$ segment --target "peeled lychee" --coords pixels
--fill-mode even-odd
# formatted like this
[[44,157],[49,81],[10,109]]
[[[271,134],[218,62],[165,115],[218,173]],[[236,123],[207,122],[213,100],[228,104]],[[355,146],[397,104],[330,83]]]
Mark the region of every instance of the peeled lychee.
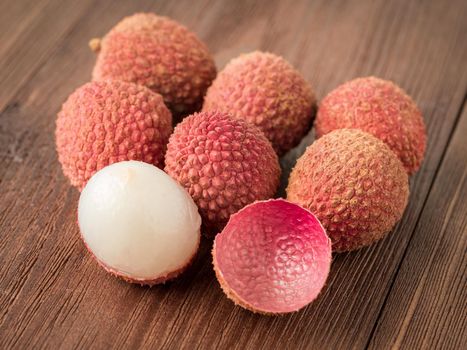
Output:
[[275,193],[279,184],[280,168],[277,157],[271,145],[260,130],[242,120],[237,120],[222,112],[204,112],[191,115],[178,124],[170,138],[165,159],[167,173],[179,182],[191,195],[199,208],[207,234],[217,233],[225,224],[231,215],[246,205],[257,200],[271,198]]
[[71,94],[63,105],[56,122],[56,142],[59,159],[64,173],[75,187],[82,189],[90,177],[98,170],[112,163],[127,160],[139,160],[162,167],[167,142],[172,130],[172,117],[170,112],[164,104],[161,96],[144,87],[135,84],[115,81],[104,81],[87,83]]
[[370,244],[378,240],[388,233],[402,216],[406,206],[409,193],[408,176],[401,162],[385,143],[368,133],[355,129],[340,129],[327,134],[313,143],[298,160],[290,176],[287,191],[287,199],[308,209],[321,221],[333,243],[333,249],[338,252],[354,250]]
[[258,313],[275,314],[297,311],[311,302],[317,297],[324,285],[330,270],[331,260],[331,243],[324,229],[316,217],[308,211],[296,205],[281,199],[252,203],[232,216],[223,231],[216,236],[212,253],[215,272],[222,288],[228,297],[240,306]]
[[202,111],[215,110],[220,110],[228,113],[239,119],[242,119],[259,127],[271,142],[277,153],[281,155],[297,145],[309,130],[313,121],[315,98],[310,86],[292,66],[283,58],[270,53],[260,52],[253,52],[234,59],[221,71],[207,92]]
[[419,168],[424,156],[426,144],[426,136],[425,127],[421,113],[413,99],[400,88],[392,82],[373,77],[354,79],[338,87],[327,95],[321,102],[315,123],[317,136],[319,137],[334,130],[344,128],[356,128],[370,133],[385,142],[398,156],[409,174],[416,172]]
[[92,76],[93,80],[102,80],[106,79],[127,81],[143,85],[162,95],[166,104],[176,116],[189,114],[201,108],[203,96],[216,75],[216,69],[214,61],[205,44],[200,41],[196,35],[180,24],[168,18],[149,13],[137,13],[122,20],[105,35],[103,39],[94,39],[89,43],[92,49],[99,52]]
[[195,204],[189,195],[180,185],[161,170],[147,163],[134,161],[125,161],[108,166],[99,171],[91,178],[81,193],[78,209],[78,219],[82,237],[88,249],[106,270],[130,282],[148,285],[160,283],[175,277],[183,271],[192,260],[199,246],[201,220]]

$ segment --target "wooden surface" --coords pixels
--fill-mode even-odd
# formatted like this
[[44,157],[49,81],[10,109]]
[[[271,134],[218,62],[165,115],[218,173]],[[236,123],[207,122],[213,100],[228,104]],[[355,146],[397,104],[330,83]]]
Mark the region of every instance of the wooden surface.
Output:
[[[456,349],[465,348],[467,343],[467,115],[466,100],[467,78],[467,1],[448,1],[303,1],[123,1],[1,0],[0,7],[0,349],[139,348],[338,349],[357,348]],[[410,202],[403,218],[391,235],[374,246],[351,253],[335,255],[328,285],[318,300],[300,312],[282,317],[265,317],[239,309],[222,294],[211,267],[209,241],[204,241],[196,262],[182,277],[170,283],[150,289],[127,284],[105,273],[88,254],[80,239],[76,219],[78,192],[70,186],[62,174],[54,148],[54,121],[61,104],[70,92],[89,79],[95,57],[86,46],[89,38],[102,35],[121,18],[137,11],[152,11],[172,17],[190,27],[208,44],[220,69],[233,56],[256,49],[268,50],[282,55],[300,70],[321,98],[340,83],[358,76],[374,75],[393,80],[409,92],[423,111],[428,133],[428,147],[422,168],[411,180]],[[298,147],[283,158],[283,186],[296,159],[313,140],[312,131]]]

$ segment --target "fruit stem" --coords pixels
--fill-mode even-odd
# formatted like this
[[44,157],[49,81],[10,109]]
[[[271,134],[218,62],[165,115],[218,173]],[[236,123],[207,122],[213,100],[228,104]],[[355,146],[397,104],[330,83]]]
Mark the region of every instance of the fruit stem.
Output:
[[101,39],[99,38],[94,38],[89,41],[89,45],[90,49],[94,52],[98,52],[100,50],[101,46]]

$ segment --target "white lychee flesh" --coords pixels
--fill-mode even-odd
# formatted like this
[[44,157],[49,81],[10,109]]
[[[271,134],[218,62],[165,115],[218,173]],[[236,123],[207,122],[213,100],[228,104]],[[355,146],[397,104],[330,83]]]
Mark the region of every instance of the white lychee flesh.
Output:
[[199,246],[201,220],[196,206],[189,194],[174,180],[163,171],[150,164],[134,161],[124,161],[107,166],[93,175],[81,193],[78,208],[78,220],[83,240],[88,248],[102,266],[108,271],[130,282],[150,285],[161,282],[176,276],[190,263]]

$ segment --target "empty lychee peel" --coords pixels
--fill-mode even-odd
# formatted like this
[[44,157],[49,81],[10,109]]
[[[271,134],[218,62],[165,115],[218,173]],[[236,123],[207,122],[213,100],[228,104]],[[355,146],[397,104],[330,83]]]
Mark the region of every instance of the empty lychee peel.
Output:
[[[234,303],[251,311],[262,314],[273,315],[296,311],[300,309],[315,299],[324,286],[331,262],[331,243],[323,228],[316,217],[308,211],[296,205],[281,199],[256,202],[249,205],[232,216],[223,232],[216,236],[212,252],[214,269],[219,282],[224,292]],[[267,255],[271,253],[268,249],[263,247],[264,239],[270,239],[274,242],[283,241],[290,243],[289,248],[313,249],[315,260],[317,253],[325,271],[302,272],[302,276],[293,276],[281,274],[273,274],[273,277],[283,278],[280,283],[274,285],[271,280],[265,285],[260,283],[270,278],[269,271],[275,271],[279,252],[285,253],[281,247],[274,247],[274,256],[268,260],[273,263],[264,270],[263,262],[260,257],[258,262],[243,261],[239,256],[228,263],[225,259],[237,250],[242,251],[248,247],[254,250],[248,253],[256,259],[263,253]],[[265,226],[266,219],[257,216],[261,213],[276,210],[276,217],[270,216],[271,224],[277,229],[282,228],[285,236],[279,237],[272,231],[267,233],[257,232],[249,238],[245,236],[245,230],[250,230],[255,225],[255,229],[275,229]],[[290,214],[293,210],[301,219],[297,221],[303,225],[304,220],[309,220],[305,228],[314,232],[303,235],[300,224],[297,229],[290,231],[291,222],[286,222],[291,216],[284,218],[278,223],[273,221],[286,212]],[[277,298],[273,303],[270,299],[271,288],[278,288],[285,283],[291,285],[298,283],[297,289],[292,291],[292,297],[289,305],[285,305],[284,301],[286,297],[276,290],[271,298]],[[292,259],[287,261],[295,265],[295,273],[299,269],[316,267],[317,260],[297,263]],[[252,281],[246,276],[244,268],[255,271],[255,277]],[[321,280],[310,286],[310,272],[314,277],[316,272]],[[258,299],[265,298],[262,305],[251,298],[256,290]],[[226,240],[223,246],[219,246],[220,241],[224,239],[226,235],[230,235],[229,245]],[[299,295],[304,286],[309,288],[308,295]],[[237,239],[242,248],[237,247],[233,240],[235,235],[239,235]],[[224,273],[226,266],[230,266],[229,277]],[[248,219],[253,220],[252,216],[256,219],[250,223],[244,221]],[[256,238],[261,246],[254,245]],[[220,249],[224,249],[224,253],[217,252]],[[224,263],[218,262],[220,256]],[[323,244],[320,250],[316,248]],[[236,290],[240,285],[242,290]],[[242,228],[236,228],[239,224]],[[302,236],[296,236],[301,232]]]

